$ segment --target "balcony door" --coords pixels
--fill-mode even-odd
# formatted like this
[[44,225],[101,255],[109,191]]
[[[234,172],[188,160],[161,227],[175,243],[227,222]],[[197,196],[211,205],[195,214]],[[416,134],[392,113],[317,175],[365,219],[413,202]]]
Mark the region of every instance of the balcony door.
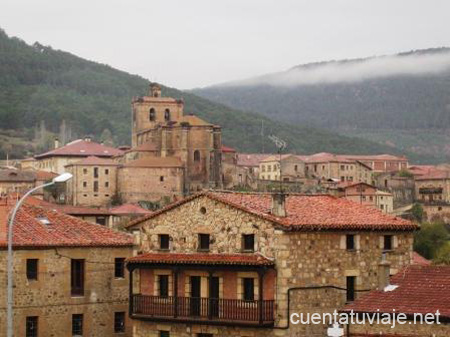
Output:
[[210,303],[211,307],[210,308],[212,317],[218,317],[219,315],[219,277],[212,277],[211,281],[210,298]]
[[201,310],[201,277],[199,276],[191,276],[190,279],[190,284],[191,288],[190,291],[191,295],[190,308],[190,315],[193,316],[200,316]]

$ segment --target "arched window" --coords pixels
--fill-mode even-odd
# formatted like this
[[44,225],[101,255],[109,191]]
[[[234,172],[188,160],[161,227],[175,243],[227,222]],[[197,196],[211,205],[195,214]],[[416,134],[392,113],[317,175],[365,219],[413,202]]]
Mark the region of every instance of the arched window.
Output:
[[200,160],[200,154],[199,150],[195,150],[194,153],[194,160],[195,162],[199,162]]
[[156,116],[155,109],[153,108],[151,108],[149,114],[149,120],[151,121],[155,121]]
[[171,110],[167,109],[166,108],[164,116],[165,120],[166,121],[170,121],[170,111]]

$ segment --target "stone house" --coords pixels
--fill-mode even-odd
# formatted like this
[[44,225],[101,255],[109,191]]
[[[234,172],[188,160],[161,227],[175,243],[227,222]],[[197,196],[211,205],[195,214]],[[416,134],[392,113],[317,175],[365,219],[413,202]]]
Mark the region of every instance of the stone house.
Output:
[[412,204],[415,200],[415,185],[414,176],[405,175],[401,175],[397,172],[387,172],[374,175],[374,185],[380,190],[391,193],[393,195],[393,199],[394,209]]
[[344,186],[340,188],[341,192],[340,196],[353,201],[361,204],[367,206],[376,208],[380,210],[384,213],[391,213],[393,210],[393,197],[391,193],[385,192],[377,189],[375,186],[364,183],[357,183]]
[[[57,176],[51,172],[31,170],[5,169],[0,169],[0,196],[4,196],[9,195],[15,193],[21,194],[25,193],[32,188],[43,184],[51,180]],[[46,194],[44,190],[39,190],[32,194],[39,198],[43,199],[45,194]]]
[[[383,277],[378,288],[367,294],[363,295],[355,301],[344,308],[343,312],[349,313],[353,310],[358,315],[379,313],[392,315],[394,309],[397,316],[401,314],[406,318],[403,324],[396,323],[395,327],[381,323],[369,324],[352,324],[347,327],[347,336],[397,336],[420,337],[426,336],[445,337],[450,336],[450,299],[448,291],[450,287],[450,266],[425,266],[416,265],[408,267],[391,277],[390,282],[385,282]],[[436,315],[438,310],[440,314],[437,322]]]
[[79,139],[71,142],[61,147],[56,144],[54,149],[45,153],[41,154],[35,156],[35,161],[32,168],[36,169],[61,174],[65,172],[65,167],[68,165],[88,157],[93,156],[101,158],[110,158],[124,154],[121,150],[107,146],[94,142],[88,136],[84,139]]
[[131,157],[143,144],[151,143],[150,150],[159,157],[174,157],[181,161],[185,170],[184,183],[188,191],[195,191],[211,187],[221,187],[222,170],[221,165],[221,127],[211,124],[194,115],[184,115],[184,101],[162,96],[160,86],[154,83],[150,87],[148,96],[139,97],[132,99],[132,142]]
[[407,157],[403,156],[398,156],[387,154],[382,154],[380,155],[344,155],[346,158],[359,161],[370,167],[374,173],[389,172],[393,172],[400,171],[408,169],[408,161]]
[[260,161],[259,168],[259,180],[280,181],[290,182],[299,181],[305,178],[305,165],[304,161],[297,156],[292,154],[286,154],[281,156],[277,155],[270,156]]
[[343,155],[337,155],[329,153],[318,153],[313,155],[300,157],[305,161],[305,169],[307,177],[319,179],[322,181],[333,180],[350,183],[363,182],[370,184],[372,184],[372,171],[371,167],[355,159],[350,159]]
[[272,155],[270,154],[243,153],[242,153],[237,153],[237,182],[238,186],[247,187],[254,189],[256,189],[258,185],[259,175],[259,165],[260,161]]
[[129,224],[128,229],[138,237],[141,254],[128,260],[128,269],[133,280],[131,290],[130,311],[136,337],[174,336],[178,337],[231,336],[325,336],[326,325],[294,325],[289,323],[290,312],[331,312],[357,297],[360,291],[377,287],[377,266],[383,251],[392,265],[389,273],[393,274],[411,263],[412,255],[413,232],[418,227],[408,221],[383,214],[378,210],[363,206],[351,201],[327,195],[292,195],[245,193],[207,192],[186,198]]
[[[14,271],[14,336],[21,336],[124,336],[131,336],[131,323],[128,317],[128,273],[124,268],[124,260],[132,256],[133,248],[133,239],[129,234],[116,232],[102,226],[92,224],[50,209],[24,204],[18,212],[15,223],[13,237]],[[6,284],[7,239],[7,221],[10,210],[15,204],[6,199],[0,199],[0,270],[0,282],[4,288]],[[0,336],[6,336],[6,291],[1,291],[0,296]]]
[[110,204],[111,199],[117,194],[117,176],[118,164],[110,158],[102,158],[91,156],[82,160],[66,165],[66,171],[72,174],[73,178],[66,183],[67,203],[74,206],[104,207]]
[[118,172],[118,196],[121,203],[137,203],[141,201],[157,202],[161,202],[161,198],[167,198],[169,201],[178,200],[184,196],[186,190],[185,183],[185,169],[180,159],[176,157],[145,157],[140,159],[121,165]]
[[240,182],[239,181],[237,163],[237,151],[230,147],[222,146],[222,177],[223,187],[226,189],[230,189],[234,187],[239,186]]

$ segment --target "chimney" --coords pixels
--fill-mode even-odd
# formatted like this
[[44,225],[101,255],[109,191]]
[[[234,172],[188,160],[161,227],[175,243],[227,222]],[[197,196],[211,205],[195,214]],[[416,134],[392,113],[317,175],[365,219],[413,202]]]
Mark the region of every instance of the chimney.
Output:
[[56,149],[60,147],[60,145],[59,138],[57,137],[55,137],[54,142],[54,149]]
[[272,195],[272,204],[271,211],[272,215],[279,217],[285,217],[286,215],[286,209],[285,205],[286,201],[286,195],[283,193],[275,193],[273,194]]
[[87,142],[91,142],[92,138],[90,135],[86,135],[84,138],[84,141]]
[[378,268],[378,290],[383,291],[390,283],[389,284],[390,278],[390,262],[386,260],[386,255],[387,254],[383,253],[381,262],[379,263]]

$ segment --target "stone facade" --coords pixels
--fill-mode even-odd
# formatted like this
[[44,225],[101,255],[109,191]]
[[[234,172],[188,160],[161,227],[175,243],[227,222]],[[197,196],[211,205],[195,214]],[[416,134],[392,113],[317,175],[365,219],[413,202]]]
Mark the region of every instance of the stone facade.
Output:
[[[170,324],[171,336],[196,336],[197,332],[212,333],[216,336],[302,336],[325,335],[326,326],[317,326],[291,325],[288,329],[288,293],[290,288],[305,287],[305,289],[292,291],[290,301],[290,312],[330,312],[344,305],[346,300],[345,291],[330,290],[326,288],[315,290],[310,288],[317,287],[335,286],[345,288],[348,276],[356,276],[356,290],[374,289],[377,284],[377,266],[384,250],[383,243],[384,235],[392,235],[393,249],[386,252],[392,266],[391,273],[396,273],[401,267],[411,264],[413,236],[411,232],[372,232],[368,231],[316,232],[289,232],[276,228],[272,222],[206,196],[200,196],[129,228],[133,231],[139,229],[142,252],[158,251],[158,234],[169,234],[171,238],[171,251],[178,253],[196,252],[198,245],[197,233],[208,233],[212,239],[210,253],[235,253],[242,252],[242,234],[251,233],[255,235],[255,250],[264,256],[275,260],[277,274],[274,288],[266,287],[265,292],[273,291],[276,303],[275,328],[260,329],[250,328],[230,328],[221,326]],[[164,330],[161,324],[134,320],[136,336],[157,336],[158,330]],[[346,234],[355,234],[355,250],[346,250]]]
[[271,156],[261,161],[259,167],[259,180],[282,181],[298,181],[305,178],[305,163],[301,159],[294,155],[283,155],[280,160],[280,156]]
[[[132,256],[132,248],[65,248],[14,250],[14,336],[25,336],[26,316],[38,316],[39,336],[52,337],[67,337],[72,336],[72,314],[83,314],[83,336],[95,337],[100,336],[132,336],[131,323],[128,318],[128,273],[125,271],[125,278],[115,278],[114,269],[115,258],[126,258]],[[75,297],[71,296],[71,259],[85,259],[85,295]],[[6,292],[2,291],[0,295],[0,336],[6,336],[6,320]],[[38,275],[37,280],[28,280],[26,274],[26,259],[38,259]],[[125,312],[125,325],[126,329],[125,333],[114,333],[114,317],[116,312]],[[0,270],[6,270],[6,250],[0,250]],[[0,284],[6,284],[6,273],[2,272],[0,276]]]
[[361,204],[379,209],[384,213],[391,213],[393,210],[393,197],[391,193],[386,192],[378,190],[375,186],[373,186],[366,184],[361,183],[348,186],[343,188],[343,195],[346,199],[354,201]]
[[117,193],[117,173],[118,167],[114,162],[108,163],[104,163],[102,159],[96,163],[95,162],[89,163],[77,162],[66,166],[66,171],[72,174],[73,178],[67,182],[66,186],[67,190],[67,203],[74,206],[85,206],[100,207],[109,205],[113,196]]
[[306,161],[306,173],[308,176],[318,178],[322,180],[326,180],[331,179],[342,182],[364,182],[370,184],[372,183],[372,171],[370,167],[358,161],[350,161],[345,159],[339,160],[315,160],[314,158],[313,162]]
[[201,190],[206,187],[221,187],[221,169],[221,127],[210,124],[193,115],[185,116],[183,112],[184,106],[184,101],[161,96],[161,88],[156,84],[151,84],[149,95],[133,99],[132,104],[132,144],[133,148],[149,143],[155,146],[160,157],[176,157],[181,160],[185,168],[185,185],[189,191]]

